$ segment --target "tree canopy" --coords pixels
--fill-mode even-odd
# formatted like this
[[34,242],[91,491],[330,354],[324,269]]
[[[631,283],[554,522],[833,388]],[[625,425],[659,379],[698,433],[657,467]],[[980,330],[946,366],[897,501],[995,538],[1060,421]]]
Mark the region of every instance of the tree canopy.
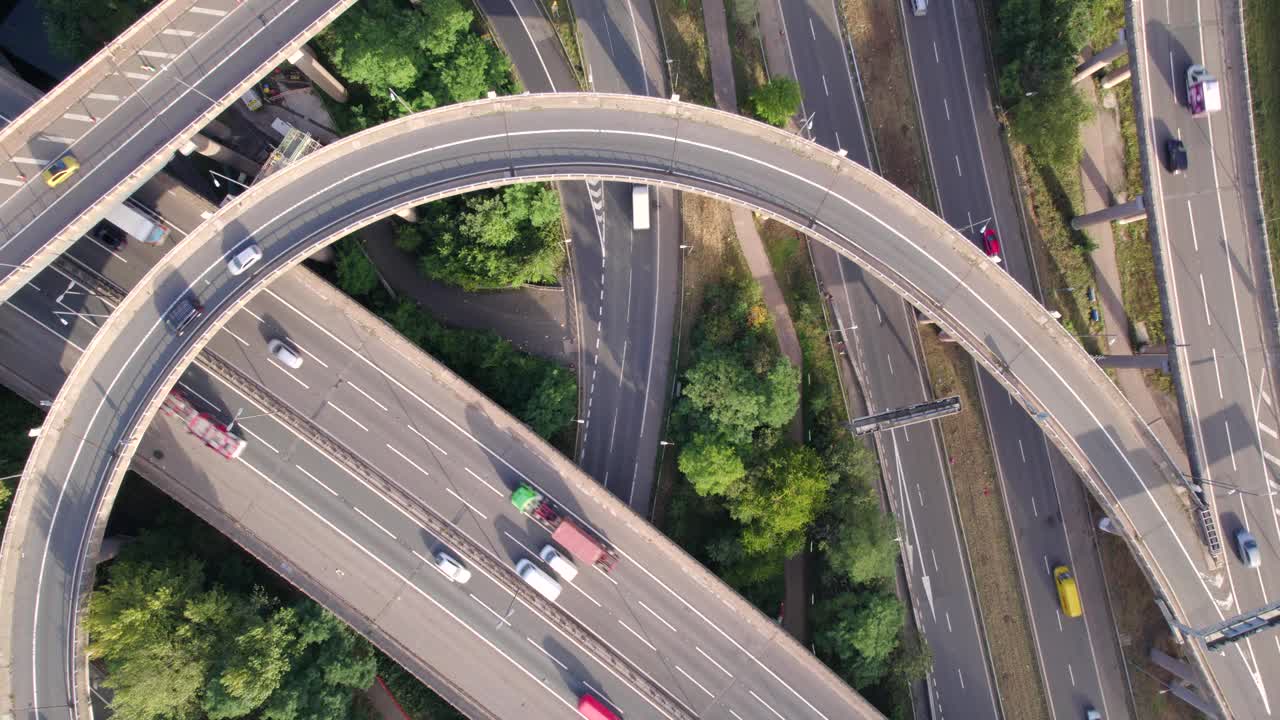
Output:
[[558,194],[548,184],[526,183],[439,201],[418,207],[421,222],[401,225],[397,232],[397,245],[403,250],[418,254],[421,271],[429,277],[469,290],[509,288],[528,283],[554,283],[564,258],[560,227],[560,207]]
[[837,658],[842,675],[855,689],[861,690],[878,682],[888,674],[890,660],[898,646],[898,638],[905,620],[904,608],[893,595],[886,593],[853,594],[845,592],[819,607],[814,639],[815,646],[821,656]]
[[107,664],[107,686],[113,690],[112,712],[122,720],[186,720],[260,717],[272,720],[323,720],[350,715],[353,694],[373,682],[375,661],[368,645],[337,619],[307,599],[280,598],[252,582],[255,571],[237,554],[224,554],[213,567],[193,549],[200,543],[229,551],[230,542],[211,536],[208,528],[193,530],[171,522],[144,533],[105,568],[105,580],[90,597],[87,623],[90,655]]
[[782,127],[800,110],[802,97],[800,85],[793,79],[779,74],[751,93],[749,100],[752,110],[758,118],[774,126]]
[[40,0],[44,18],[45,30],[54,51],[68,60],[81,61],[91,56],[119,35],[147,11],[157,4],[158,0]]

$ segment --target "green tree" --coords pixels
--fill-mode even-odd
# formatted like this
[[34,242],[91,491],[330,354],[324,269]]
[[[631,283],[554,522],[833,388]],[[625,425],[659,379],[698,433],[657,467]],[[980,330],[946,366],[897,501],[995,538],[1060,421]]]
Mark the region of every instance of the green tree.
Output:
[[799,84],[793,79],[783,76],[776,76],[753,92],[750,96],[749,101],[755,115],[766,123],[782,128],[793,115],[800,109],[802,96]]
[[61,56],[69,60],[83,61],[120,35],[159,0],[40,0],[44,18],[45,31],[54,50]]
[[369,295],[379,284],[376,268],[369,259],[355,236],[350,236],[335,244],[336,260],[335,264],[336,280],[339,288],[352,297],[359,298]]
[[905,618],[903,607],[895,596],[885,593],[844,593],[820,606],[814,641],[818,654],[856,689],[862,690],[876,684],[889,673],[889,663],[898,645],[898,640]]
[[[430,26],[427,15],[412,10],[392,0],[365,0],[342,14],[317,38],[317,42],[338,74],[346,81],[378,89],[373,95],[386,95],[388,88],[406,90],[414,87],[429,61],[428,43],[444,28]],[[450,38],[455,34],[445,31]]]
[[733,446],[741,446],[750,442],[756,429],[762,426],[781,426],[795,414],[799,399],[799,372],[784,358],[780,358],[762,381],[744,365],[740,354],[724,348],[708,351],[686,374],[686,381],[682,392],[685,403],[682,412],[690,414],[697,429]]
[[689,480],[700,495],[726,495],[747,473],[741,458],[733,447],[717,442],[704,434],[696,434],[686,446],[680,451],[677,462],[679,469]]
[[297,660],[261,710],[261,716],[266,720],[322,720],[346,716],[353,693],[370,687],[377,671],[375,654],[370,646],[349,629],[336,617],[313,602],[299,600],[292,609],[297,620],[292,652]]
[[571,374],[562,368],[552,366],[546,370],[520,411],[513,413],[529,426],[535,432],[545,438],[549,438],[565,427],[573,420],[577,410],[577,385]]
[[894,576],[899,549],[895,539],[895,527],[892,520],[882,512],[878,498],[872,488],[879,473],[874,454],[861,443],[847,435],[842,435],[826,453],[826,464],[837,479],[831,494],[829,505],[814,533],[826,555],[830,567],[856,585],[871,584],[889,580]]
[[[0,387],[0,477],[8,477],[21,473],[34,441],[29,437],[27,430],[40,424],[42,415],[37,408],[6,388]],[[14,479],[0,481],[0,533],[3,530],[17,482],[15,477]]]
[[741,492],[730,501],[730,514],[745,525],[741,541],[747,552],[761,552],[771,548],[781,548],[788,555],[798,552],[804,547],[805,532],[824,508],[833,478],[819,455],[809,446],[784,446],[775,451],[758,471],[753,472]]

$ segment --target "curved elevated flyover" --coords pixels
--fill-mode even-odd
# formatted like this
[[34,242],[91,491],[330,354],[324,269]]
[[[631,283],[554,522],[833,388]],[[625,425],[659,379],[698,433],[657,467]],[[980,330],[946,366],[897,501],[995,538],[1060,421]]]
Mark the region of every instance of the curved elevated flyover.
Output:
[[[1137,555],[1178,616],[1195,622],[1216,615],[1212,599],[1196,571],[1197,536],[1187,516],[1168,516],[1175,476],[1162,450],[1103,372],[1034,300],[967,240],[908,197],[853,163],[777,129],[707,108],[629,95],[527,95],[476,102],[411,116],[332,145],[247,192],[199,229],[146,276],[94,340],[56,401],[27,466],[5,537],[0,590],[20,611],[0,625],[0,656],[14,658],[12,695],[22,711],[83,697],[83,638],[74,621],[93,573],[84,559],[94,551],[127,460],[169,386],[221,322],[276,276],[323,244],[402,207],[484,187],[534,180],[590,178],[657,183],[747,204],[828,243],[896,288],[959,340],[1015,394],[1086,477],[1094,493],[1121,523]],[[645,524],[565,461],[557,465],[582,502],[614,519],[598,529],[608,537]],[[162,315],[190,290],[209,310],[200,327],[179,339],[165,329]],[[224,260],[249,236],[267,253],[257,276],[230,277]],[[748,620],[763,621],[706,571],[686,569],[704,590],[693,602],[736,602]],[[511,432],[513,454],[552,456],[542,443],[522,429]],[[787,709],[791,718],[830,716],[803,698]],[[652,532],[648,543],[674,560],[679,551]],[[847,688],[841,696],[849,706],[831,710],[849,714],[858,704]],[[786,653],[791,663],[817,663],[799,653]],[[501,414],[488,404],[476,410]]]
[[[108,208],[129,196],[139,185],[162,168],[177,150],[248,89],[350,6],[356,0],[164,0],[0,132],[0,302],[8,298],[99,221]],[[57,188],[48,188],[41,176],[42,170],[67,151],[79,160],[81,168]]]

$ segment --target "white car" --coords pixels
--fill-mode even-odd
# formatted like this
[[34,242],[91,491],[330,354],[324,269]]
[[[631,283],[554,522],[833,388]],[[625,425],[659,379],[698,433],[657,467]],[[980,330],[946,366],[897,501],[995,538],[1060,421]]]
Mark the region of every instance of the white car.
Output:
[[241,274],[250,267],[257,263],[263,256],[262,250],[257,243],[250,241],[233,256],[227,263],[228,270],[233,276],[237,276]]
[[552,545],[548,544],[543,547],[538,556],[545,562],[562,578],[566,581],[571,582],[575,579],[578,574],[578,570],[573,562],[560,553]]
[[464,584],[469,581],[472,575],[471,571],[450,555],[444,551],[440,551],[435,554],[436,564],[437,568],[451,581],[460,584]]
[[302,357],[289,345],[282,340],[278,339],[271,339],[266,346],[270,354],[276,358],[279,362],[292,369],[299,369],[303,363]]

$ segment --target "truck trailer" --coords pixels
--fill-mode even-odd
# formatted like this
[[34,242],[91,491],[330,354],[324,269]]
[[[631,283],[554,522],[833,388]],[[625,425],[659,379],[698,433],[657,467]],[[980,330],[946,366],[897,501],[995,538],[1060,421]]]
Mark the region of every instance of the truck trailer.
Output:
[[1187,93],[1187,103],[1193,117],[1202,117],[1221,109],[1221,96],[1219,82],[1204,66],[1196,64],[1189,67],[1186,73]]
[[552,541],[564,549],[579,562],[593,565],[605,572],[611,571],[617,564],[619,557],[615,550],[581,527],[571,519],[560,514],[543,495],[527,485],[522,485],[513,492],[511,499],[513,505],[521,512],[529,516],[550,532]]
[[161,407],[163,413],[180,421],[188,431],[204,442],[204,444],[228,459],[238,459],[247,445],[246,441],[232,433],[227,427],[217,422],[210,414],[198,412],[180,391],[173,389],[165,399]]

